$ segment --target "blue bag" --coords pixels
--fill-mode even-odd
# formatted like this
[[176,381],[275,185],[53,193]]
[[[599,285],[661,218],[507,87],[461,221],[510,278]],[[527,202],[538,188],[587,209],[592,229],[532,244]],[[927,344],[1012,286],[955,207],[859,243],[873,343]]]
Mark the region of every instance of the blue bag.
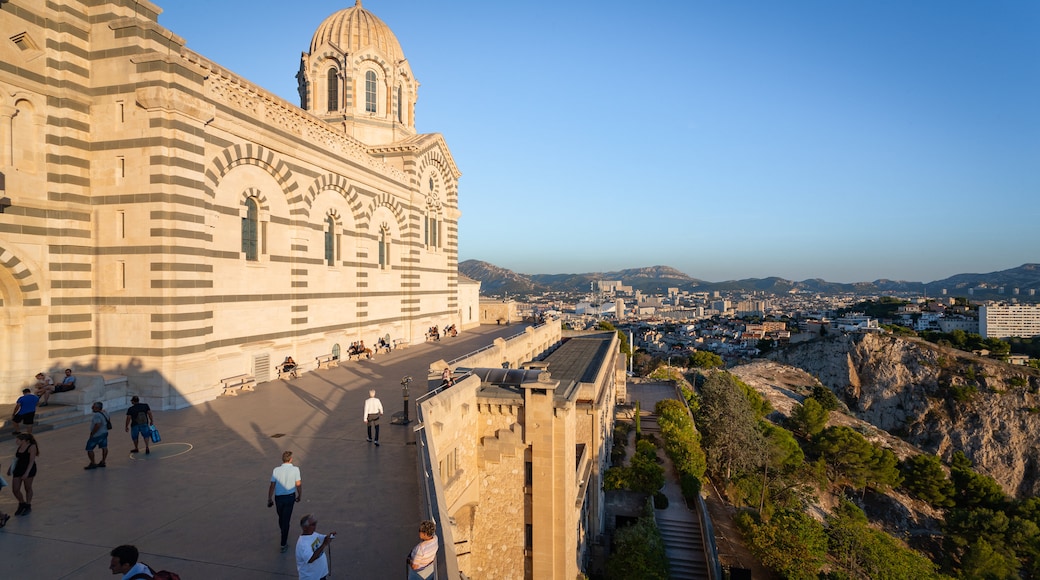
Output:
[[158,443],[162,440],[159,432],[157,428],[153,424],[150,429],[151,433],[151,438],[153,443]]

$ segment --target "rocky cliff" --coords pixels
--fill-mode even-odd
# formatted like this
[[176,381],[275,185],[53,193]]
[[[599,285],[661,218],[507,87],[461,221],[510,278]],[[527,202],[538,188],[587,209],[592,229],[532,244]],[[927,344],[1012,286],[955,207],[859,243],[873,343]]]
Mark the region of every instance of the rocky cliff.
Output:
[[827,337],[791,346],[771,355],[772,359],[804,370],[817,378],[841,397],[856,416],[948,461],[955,450],[962,450],[975,464],[975,469],[996,479],[1009,494],[1021,497],[1040,495],[1040,448],[1037,444],[1040,428],[1040,371],[980,357],[913,339],[871,334]]

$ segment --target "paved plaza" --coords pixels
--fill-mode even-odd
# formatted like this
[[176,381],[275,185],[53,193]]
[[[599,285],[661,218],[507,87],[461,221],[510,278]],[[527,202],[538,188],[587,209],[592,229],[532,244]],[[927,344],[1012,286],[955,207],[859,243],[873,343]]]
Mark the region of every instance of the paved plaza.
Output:
[[[479,326],[454,338],[403,348],[371,360],[343,362],[338,368],[308,372],[291,381],[276,380],[258,385],[255,391],[181,410],[153,412],[163,440],[149,454],[130,455],[132,444],[123,427],[125,412],[114,412],[108,467],[85,472],[88,423],[39,433],[40,458],[31,515],[13,518],[0,532],[0,555],[5,577],[33,579],[109,578],[109,550],[120,544],[136,544],[149,566],[178,572],[184,579],[219,579],[296,578],[293,552],[280,553],[276,511],[266,506],[271,470],[280,464],[281,452],[290,449],[302,472],[303,500],[295,506],[289,544],[295,547],[300,517],[310,512],[318,521],[318,532],[338,531],[331,550],[332,578],[371,579],[404,578],[406,554],[418,540],[417,528],[421,517],[414,437],[414,398],[426,391],[426,370],[437,359],[450,360],[523,330],[523,326]],[[384,405],[380,447],[367,443],[362,406],[372,387]],[[390,415],[402,410],[401,377],[413,376],[411,426],[389,425]],[[12,514],[17,505],[8,488],[0,492],[0,510]],[[10,439],[1,443],[0,462],[6,472],[15,445]]]

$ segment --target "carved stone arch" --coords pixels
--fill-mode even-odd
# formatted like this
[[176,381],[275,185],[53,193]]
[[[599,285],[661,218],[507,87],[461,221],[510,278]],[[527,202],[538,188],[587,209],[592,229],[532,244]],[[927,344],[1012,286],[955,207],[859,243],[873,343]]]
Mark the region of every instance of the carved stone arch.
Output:
[[[0,247],[0,266],[14,283],[9,285],[5,280],[0,280],[0,304],[5,310],[19,306],[27,307],[43,305],[43,301],[38,278],[24,261],[7,248]],[[0,277],[6,277],[1,274]]]
[[343,58],[343,55],[328,48],[319,54],[315,55],[311,55],[310,61],[311,67],[311,75],[317,75],[327,66],[325,62],[332,60],[342,76],[344,72],[346,64]]
[[382,207],[386,207],[394,216],[400,232],[408,231],[406,225],[407,221],[404,209],[390,194],[382,193],[374,197],[368,205],[368,209],[364,218],[364,222],[359,222],[359,228],[363,229],[367,229],[371,227],[370,221],[377,208]]
[[419,185],[419,191],[425,195],[429,195],[428,187],[426,186],[424,177],[429,174],[434,174],[438,186],[434,191],[438,200],[449,205],[457,204],[457,195],[454,180],[449,179],[450,172],[448,163],[439,149],[433,149],[420,156],[417,165],[417,178],[422,181]]
[[277,182],[291,207],[296,199],[292,197],[298,188],[294,175],[289,166],[272,151],[260,145],[252,143],[231,145],[213,158],[205,172],[203,187],[204,193],[212,199],[215,198],[217,186],[223,177],[236,167],[243,165],[251,165],[259,167],[271,175]]
[[240,211],[244,213],[246,205],[246,200],[253,198],[257,199],[258,210],[264,217],[270,214],[270,209],[268,201],[265,194],[259,189],[250,187],[245,189],[241,194],[240,199]]
[[370,52],[364,52],[356,54],[352,63],[354,70],[359,70],[362,65],[367,62],[371,62],[375,64],[382,70],[384,83],[393,78],[392,69],[392,65],[378,53]]
[[344,177],[336,174],[326,174],[318,177],[309,187],[303,198],[303,203],[306,207],[306,212],[308,216],[316,198],[322,191],[333,190],[342,195],[350,209],[354,223],[360,223],[364,216],[364,206],[359,190]]

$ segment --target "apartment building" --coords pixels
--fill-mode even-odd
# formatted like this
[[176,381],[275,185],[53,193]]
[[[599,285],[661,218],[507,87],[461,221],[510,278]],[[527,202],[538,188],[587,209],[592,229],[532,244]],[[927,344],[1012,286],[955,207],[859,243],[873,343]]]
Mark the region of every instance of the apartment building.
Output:
[[1004,338],[1015,337],[1030,338],[1040,335],[1040,305],[1014,305],[1000,304],[998,305],[985,305],[979,307],[979,333],[985,338]]

